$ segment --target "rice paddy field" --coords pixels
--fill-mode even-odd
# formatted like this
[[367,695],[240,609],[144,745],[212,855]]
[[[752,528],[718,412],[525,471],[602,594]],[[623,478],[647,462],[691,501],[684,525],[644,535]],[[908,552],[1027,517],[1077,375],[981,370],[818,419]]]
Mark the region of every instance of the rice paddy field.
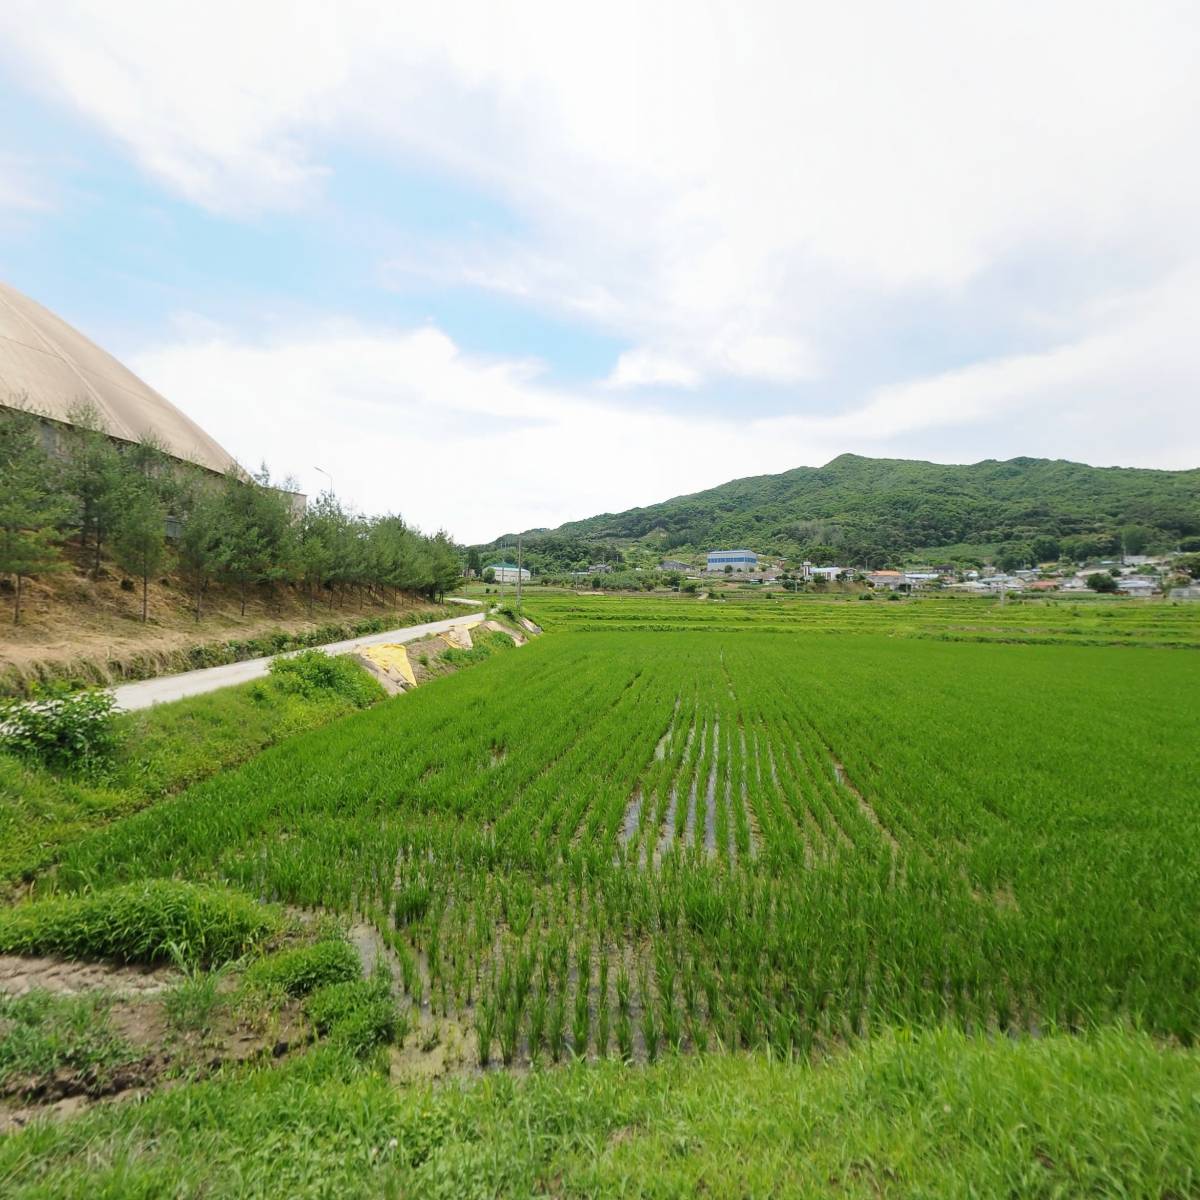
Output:
[[712,630],[549,634],[513,656],[266,752],[251,763],[71,846],[51,882],[56,889],[93,888],[161,875],[227,883],[265,900],[369,918],[397,956],[410,1003],[473,1028],[480,1063],[609,1054],[654,1060],[664,1049],[763,1046],[806,1054],[894,1022],[1036,1032],[1120,1017],[1188,1042],[1200,1027],[1200,843],[1196,836],[1198,658],[1189,652],[1067,646],[1026,647],[749,629],[731,637]]
[[997,598],[941,593],[889,601],[887,593],[868,593],[866,601],[857,594],[795,594],[718,589],[708,599],[659,593],[633,596],[595,592],[536,592],[529,607],[549,628],[602,631],[701,629],[724,633],[749,631],[866,633],[956,641],[993,641],[1017,644],[1119,645],[1170,648],[1200,648],[1200,605],[1190,601],[1134,600],[1082,594],[1010,599],[1002,605]]
[[[1145,1155],[1106,1164],[1102,1142],[1082,1166],[1020,1141],[995,1151],[1003,1194],[1072,1194],[1075,1187],[1151,1195],[1200,1188],[1195,1142],[1180,1131],[1200,1120],[1200,758],[1200,607],[1168,604],[1007,604],[973,601],[701,600],[546,594],[527,605],[546,633],[515,652],[281,744],[162,803],[77,839],[32,887],[33,896],[81,894],[163,877],[226,887],[262,903],[368,925],[393,973],[395,1000],[427,1050],[449,1028],[463,1034],[456,1079],[422,1101],[452,1124],[463,1106],[560,1104],[562,1138],[589,1087],[662,1100],[659,1071],[701,1091],[707,1062],[783,1063],[822,1089],[822,1073],[936,1044],[942,1065],[983,1052],[1031,1055],[1013,1077],[1054,1079],[1053,1054],[1099,1056],[1045,1103],[1075,1113],[1075,1099],[1127,1053],[1138,1071],[1180,1073],[1142,1125],[1131,1100],[1119,1119],[1148,1130]],[[654,1142],[669,1187],[631,1173],[607,1176],[610,1152],[562,1144],[514,1188],[576,1194],[687,1194],[701,1186],[760,1196],[800,1188],[799,1175],[759,1176],[738,1152],[704,1178],[668,1171],[671,1151]],[[920,1181],[877,1148],[874,1164],[837,1175],[839,1194],[973,1194],[969,1178]],[[78,1165],[88,1139],[42,1135],[44,1153]],[[663,1117],[683,1140],[699,1138],[696,1110]],[[938,1088],[897,1066],[888,1087]],[[615,1099],[598,1143],[629,1124]],[[1100,1127],[1092,1115],[1067,1140],[1082,1146]],[[1126,1106],[1111,1081],[1094,1101]],[[739,1120],[751,1131],[754,1095],[745,1093]],[[802,1087],[770,1075],[747,1087]],[[647,1110],[632,1125],[659,1139]],[[90,1115],[97,1138],[113,1120]]]

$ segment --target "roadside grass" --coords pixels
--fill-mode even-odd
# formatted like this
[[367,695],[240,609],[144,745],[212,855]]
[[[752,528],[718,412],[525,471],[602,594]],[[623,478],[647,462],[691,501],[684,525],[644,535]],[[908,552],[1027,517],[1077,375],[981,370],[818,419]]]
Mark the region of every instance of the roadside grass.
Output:
[[112,1028],[109,1017],[111,998],[95,992],[80,996],[57,996],[42,990],[35,990],[18,997],[0,992],[0,1093],[19,1086],[22,1080],[47,1077],[64,1068],[81,1076],[91,1085],[102,1085],[109,1071],[136,1059],[139,1052]]
[[493,630],[473,632],[472,638],[473,644],[470,650],[457,647],[450,647],[443,651],[441,657],[444,662],[452,664],[456,667],[466,666],[484,661],[496,654],[513,647],[515,643],[513,637],[507,633]]
[[55,896],[0,910],[0,952],[29,955],[57,954],[80,960],[112,959],[123,962],[213,965],[231,961],[254,949],[280,928],[282,919],[277,910],[265,907],[242,893],[178,881],[160,879],[75,895]]
[[383,698],[383,691],[368,673],[348,659],[337,659],[324,686],[290,667],[268,678],[116,717],[119,748],[114,765],[103,779],[87,783],[0,752],[0,880],[28,879],[55,861],[61,848],[79,835],[250,758],[268,746],[299,733],[312,730]]
[[0,1141],[0,1190],[5,1196],[82,1198],[226,1195],[249,1197],[481,1197],[543,1194],[586,1197],[781,1196],[1194,1196],[1200,1181],[1200,1055],[1110,1026],[1086,1036],[1037,1039],[973,1038],[951,1029],[890,1033],[815,1066],[757,1055],[669,1056],[652,1068],[580,1063],[519,1078],[499,1072],[457,1086],[395,1088],[372,1057],[363,1065],[335,1042],[293,1063],[178,1087],[135,1106],[102,1105],[66,1123],[39,1123]]

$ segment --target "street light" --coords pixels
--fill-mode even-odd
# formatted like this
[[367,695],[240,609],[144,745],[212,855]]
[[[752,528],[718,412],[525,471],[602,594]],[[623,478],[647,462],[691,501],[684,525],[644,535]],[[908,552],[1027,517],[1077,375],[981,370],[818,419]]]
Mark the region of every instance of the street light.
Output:
[[334,483],[333,476],[328,472],[322,468],[313,466],[315,467],[313,469],[326,476],[329,481],[329,493],[332,497],[334,493]]

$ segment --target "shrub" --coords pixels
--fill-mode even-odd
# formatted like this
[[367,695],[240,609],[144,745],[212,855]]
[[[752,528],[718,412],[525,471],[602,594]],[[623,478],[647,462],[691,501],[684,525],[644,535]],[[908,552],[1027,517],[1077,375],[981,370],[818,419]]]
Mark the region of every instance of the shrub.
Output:
[[349,658],[328,655],[318,650],[307,650],[293,656],[273,659],[268,668],[274,681],[282,690],[311,697],[321,692],[333,692],[346,698],[358,708],[366,708],[385,694],[379,684]]
[[0,699],[0,744],[25,758],[32,759],[54,769],[95,773],[110,765],[118,745],[115,717],[115,700],[109,692],[98,690],[72,692],[66,683],[40,685],[31,701]]
[[298,948],[282,951],[259,960],[247,971],[246,980],[249,985],[278,988],[292,996],[302,996],[328,985],[359,980],[361,973],[359,958],[353,947],[343,941],[329,940]]
[[56,953],[79,959],[113,958],[121,961],[150,963],[176,961],[191,964],[215,964],[233,960],[259,944],[280,926],[278,915],[241,893],[170,880],[151,880],[90,893],[52,897],[0,910],[0,952],[23,954]]

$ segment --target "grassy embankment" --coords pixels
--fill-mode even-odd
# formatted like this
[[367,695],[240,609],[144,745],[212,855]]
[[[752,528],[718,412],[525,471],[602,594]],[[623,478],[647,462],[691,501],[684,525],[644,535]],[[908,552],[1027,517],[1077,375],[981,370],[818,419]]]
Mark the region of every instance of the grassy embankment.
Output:
[[138,1105],[104,1105],[65,1124],[34,1127],[0,1142],[0,1191],[11,1197],[83,1198],[222,1195],[312,1197],[636,1196],[1143,1196],[1194,1195],[1200,1179],[1200,1148],[1194,1135],[1200,1112],[1200,1057],[1121,1030],[1019,1041],[940,1030],[921,1035],[889,1034],[814,1067],[752,1055],[671,1058],[651,1069],[607,1063],[534,1073],[522,1079],[494,1074],[460,1086],[395,1088],[374,1062],[360,1065],[335,1046],[283,1066],[177,1088]]
[[298,689],[290,679],[277,676],[116,717],[118,752],[111,766],[89,780],[70,772],[58,772],[0,751],[0,880],[28,879],[54,861],[61,847],[80,835],[248,759],[266,747],[294,735],[317,728],[383,698],[383,690],[361,668],[347,661],[336,686]]

